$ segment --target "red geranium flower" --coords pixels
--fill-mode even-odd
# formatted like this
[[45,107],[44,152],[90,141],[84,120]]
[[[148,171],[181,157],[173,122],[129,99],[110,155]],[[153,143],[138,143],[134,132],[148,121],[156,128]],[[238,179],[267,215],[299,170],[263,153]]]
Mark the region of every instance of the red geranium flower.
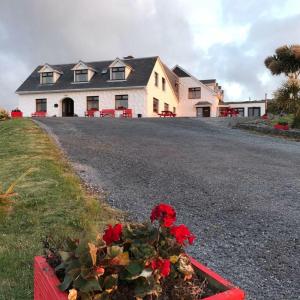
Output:
[[195,236],[191,234],[191,233],[188,228],[184,225],[183,224],[178,226],[173,226],[170,231],[171,234],[175,237],[177,242],[181,245],[185,245],[185,242],[188,241],[190,245],[194,242],[195,238]]
[[159,258],[151,261],[151,268],[154,270],[159,270],[162,277],[167,277],[169,275],[170,271],[170,260],[168,259],[159,259]]
[[176,213],[173,207],[169,205],[165,204],[160,204],[153,208],[150,218],[152,223],[155,220],[157,220],[162,223],[165,227],[171,227],[176,220]]
[[119,241],[122,233],[122,224],[118,223],[120,224],[116,224],[113,228],[111,225],[108,225],[108,229],[106,229],[104,235],[103,234],[103,239],[106,243],[108,245],[113,244],[111,243]]

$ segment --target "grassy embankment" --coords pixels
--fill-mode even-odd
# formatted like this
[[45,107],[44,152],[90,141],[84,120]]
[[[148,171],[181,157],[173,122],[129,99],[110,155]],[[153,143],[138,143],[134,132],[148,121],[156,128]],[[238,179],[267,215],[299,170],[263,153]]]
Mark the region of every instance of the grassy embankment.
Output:
[[42,253],[42,246],[41,241],[45,235],[50,234],[62,236],[66,235],[78,236],[83,229],[91,228],[95,229],[92,224],[97,224],[97,228],[101,228],[109,222],[113,222],[121,215],[91,195],[88,195],[82,187],[79,179],[74,173],[58,149],[44,132],[29,119],[19,119],[0,122],[0,181],[5,189],[13,181],[30,169],[32,171],[18,182],[15,189],[18,195],[12,198],[13,202],[11,211],[8,215],[0,214],[0,299],[6,300],[33,299],[33,257]]

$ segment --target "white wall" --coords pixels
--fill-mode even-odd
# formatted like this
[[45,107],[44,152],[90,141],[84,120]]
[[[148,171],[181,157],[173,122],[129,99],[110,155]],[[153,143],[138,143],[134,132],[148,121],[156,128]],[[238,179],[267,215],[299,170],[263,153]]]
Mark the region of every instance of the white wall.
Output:
[[248,117],[248,108],[255,107],[260,107],[261,115],[261,116],[265,114],[266,113],[266,109],[265,104],[266,103],[258,102],[253,101],[252,103],[233,103],[235,104],[230,103],[229,106],[229,107],[234,108],[244,108],[244,117]]
[[[179,77],[179,99],[180,99],[178,107],[178,115],[182,117],[196,117],[196,109],[195,104],[202,101],[206,101],[211,103],[211,117],[217,117],[217,109],[219,101],[217,97],[213,91],[201,83],[197,80],[191,77]],[[188,99],[188,89],[193,87],[201,87],[201,98],[195,99]]]
[[[175,94],[161,63],[159,59],[156,62],[147,85],[147,117],[156,117],[159,115],[153,111],[153,98],[159,99],[159,113],[164,110],[164,103],[169,103],[169,110],[172,111],[174,106],[178,114],[178,100]],[[158,74],[158,86],[155,85],[155,72],[159,73]],[[162,77],[165,78],[165,90],[162,89]]]
[[[65,98],[70,98],[74,100],[74,113],[79,116],[83,116],[87,108],[87,96],[99,96],[99,109],[115,109],[115,95],[121,95],[128,94],[128,104],[129,108],[133,109],[133,116],[136,117],[138,113],[146,116],[147,112],[146,97],[146,92],[144,88],[135,89],[124,89],[89,91],[75,91],[69,92],[49,93],[33,94],[19,95],[19,108],[24,114],[24,116],[29,117],[32,113],[36,111],[36,99],[43,98],[47,98],[47,116],[54,116],[52,115],[61,116],[62,114],[62,100]],[[54,104],[58,104],[58,108],[54,108]]]

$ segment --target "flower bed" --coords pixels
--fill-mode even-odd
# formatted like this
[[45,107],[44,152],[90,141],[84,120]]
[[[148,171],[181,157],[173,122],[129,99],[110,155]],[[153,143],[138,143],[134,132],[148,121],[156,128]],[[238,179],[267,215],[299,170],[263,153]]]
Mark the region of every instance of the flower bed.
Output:
[[[153,209],[150,218],[152,223],[132,223],[109,225],[103,234],[99,233],[93,242],[85,236],[82,240],[74,239],[68,239],[55,245],[54,241],[48,238],[44,242],[46,253],[46,259],[36,256],[35,263],[35,300],[50,299],[66,299],[70,300],[83,299],[123,300],[186,299],[207,299],[211,300],[230,299],[235,300],[244,299],[244,293],[222,278],[187,255],[184,250],[185,245],[194,243],[195,237],[184,224],[176,225],[176,212],[172,207],[166,204],[160,204]],[[58,284],[61,291],[57,289]]]
[[14,118],[22,118],[23,117],[23,113],[20,111],[12,111],[11,113],[11,117]]
[[289,130],[289,125],[287,124],[278,124],[280,123],[276,124],[272,127],[274,127],[274,129],[281,130]]
[[[58,286],[60,283],[59,279],[57,278],[53,269],[47,262],[45,258],[40,256],[36,256],[34,260],[34,300],[68,300],[68,294],[59,290]],[[191,259],[193,265],[198,275],[206,279],[216,292],[217,294],[203,298],[203,300],[241,300],[245,299],[245,293],[241,290],[235,287],[230,283],[217,274],[212,271],[195,260]]]

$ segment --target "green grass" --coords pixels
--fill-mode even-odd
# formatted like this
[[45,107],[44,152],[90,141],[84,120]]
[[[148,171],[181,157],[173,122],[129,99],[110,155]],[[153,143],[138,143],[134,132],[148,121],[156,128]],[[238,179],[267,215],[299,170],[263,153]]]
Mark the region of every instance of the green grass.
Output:
[[41,241],[45,235],[49,234],[61,236],[77,236],[84,230],[90,229],[93,233],[96,229],[100,229],[109,222],[115,222],[117,218],[121,217],[120,213],[85,192],[80,183],[79,179],[73,172],[68,163],[48,136],[34,123],[28,119],[17,119],[0,122],[0,181],[5,189],[15,180],[32,167],[33,171],[18,182],[15,189],[18,194],[13,200],[13,209],[8,215],[0,214],[0,299],[10,300],[33,299],[33,257],[42,253],[42,246]]

